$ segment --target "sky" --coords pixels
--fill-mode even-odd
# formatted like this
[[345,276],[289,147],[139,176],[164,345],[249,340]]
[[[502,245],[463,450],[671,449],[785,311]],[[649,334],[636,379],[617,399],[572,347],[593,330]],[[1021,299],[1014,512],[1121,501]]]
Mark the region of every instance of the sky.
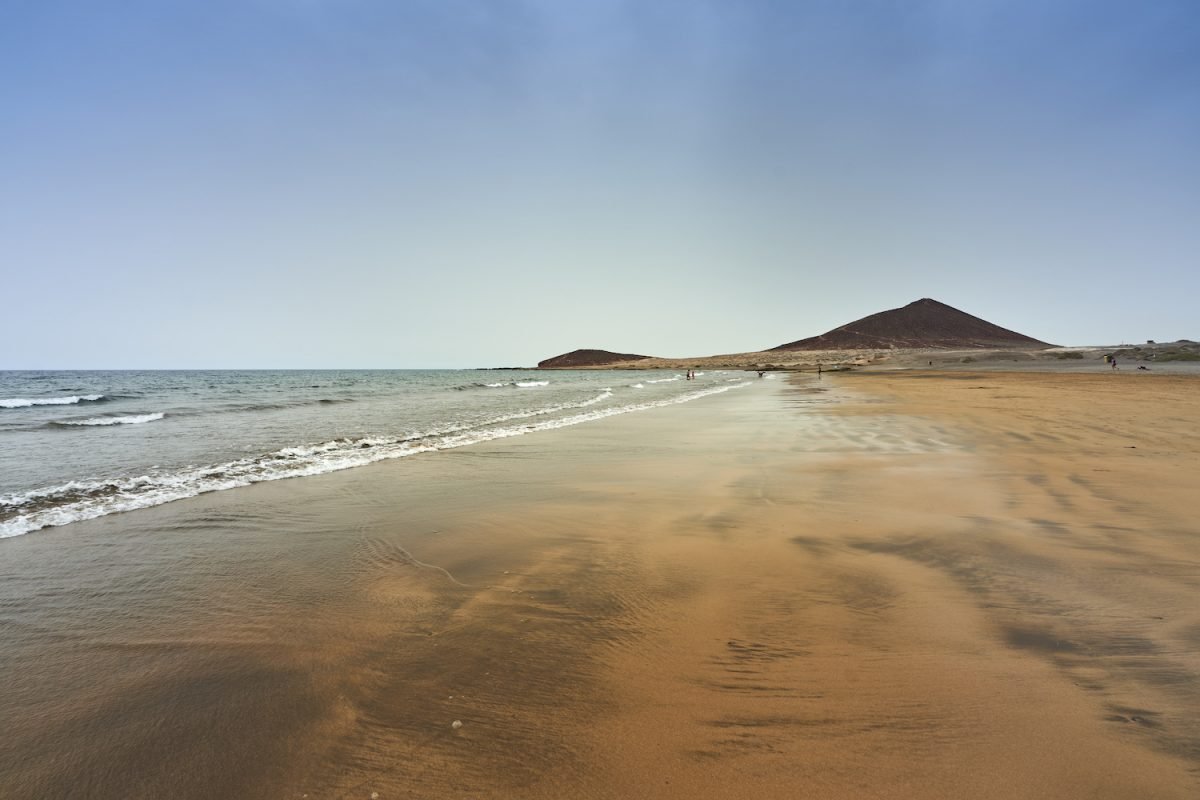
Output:
[[1200,3],[1021,0],[656,1],[652,0],[123,0],[0,0],[0,369],[523,366],[578,347],[680,357],[758,350],[816,334],[866,315],[927,296],[1042,340],[1071,346],[1200,337]]

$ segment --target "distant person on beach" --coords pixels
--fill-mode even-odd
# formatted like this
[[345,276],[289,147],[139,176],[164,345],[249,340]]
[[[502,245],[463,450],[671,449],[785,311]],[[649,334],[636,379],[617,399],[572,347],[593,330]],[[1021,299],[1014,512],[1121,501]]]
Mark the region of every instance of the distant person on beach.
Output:
[[1111,367],[1114,371],[1118,369],[1117,363],[1117,359],[1113,356],[1111,359]]
[[822,365],[818,363],[818,376],[820,377],[822,373]]

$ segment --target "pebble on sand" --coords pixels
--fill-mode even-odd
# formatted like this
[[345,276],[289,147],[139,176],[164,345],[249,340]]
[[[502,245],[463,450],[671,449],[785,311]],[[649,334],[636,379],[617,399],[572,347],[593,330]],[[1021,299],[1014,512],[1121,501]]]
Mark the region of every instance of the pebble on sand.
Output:
[[454,720],[451,726],[453,730],[457,730],[461,728],[463,724],[460,720]]

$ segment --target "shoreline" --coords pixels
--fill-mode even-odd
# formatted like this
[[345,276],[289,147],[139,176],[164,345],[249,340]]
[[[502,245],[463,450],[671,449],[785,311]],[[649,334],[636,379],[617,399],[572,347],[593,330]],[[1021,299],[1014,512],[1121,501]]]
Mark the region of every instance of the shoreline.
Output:
[[[668,408],[296,481],[266,483],[5,540],[4,602],[14,634],[4,655],[19,723],[0,749],[0,777],[15,797],[47,796],[84,787],[95,797],[206,796],[615,797],[797,797],[1194,797],[1200,740],[1197,642],[1200,542],[1188,501],[1199,474],[1194,378],[1094,375],[858,371],[826,377],[799,376]],[[113,736],[91,735],[103,721]]]
[[[642,382],[620,388],[595,386],[578,395],[539,402],[531,392],[529,402],[469,417],[430,419],[397,427],[391,415],[376,413],[373,432],[355,420],[356,433],[348,435],[334,423],[325,425],[325,436],[312,438],[312,430],[298,426],[290,443],[282,436],[263,443],[257,453],[245,446],[224,448],[224,453],[196,452],[198,463],[190,463],[172,453],[158,451],[169,462],[163,467],[147,458],[139,470],[137,463],[96,463],[97,471],[80,470],[74,475],[55,476],[45,483],[28,482],[0,495],[0,540],[94,518],[156,506],[212,492],[240,488],[259,483],[314,475],[503,439],[694,400],[747,385],[743,376],[691,385],[675,395],[649,394]],[[4,432],[34,435],[46,428],[104,427],[169,419],[170,424],[198,416],[195,412],[168,407],[166,411],[108,416],[84,420],[45,420]],[[26,450],[41,457],[47,465],[61,466],[65,453],[46,452],[50,441],[25,443]],[[546,387],[550,380],[509,383],[520,390]],[[309,400],[318,405],[355,402],[354,398]],[[478,385],[454,389],[494,389],[502,384]],[[678,378],[644,381],[648,384],[677,383]],[[22,476],[29,465],[12,458]],[[101,400],[106,395],[96,394],[82,399]],[[135,459],[139,454],[133,449],[125,454]],[[57,398],[74,403],[81,398]],[[436,409],[436,402],[427,401],[428,408]]]

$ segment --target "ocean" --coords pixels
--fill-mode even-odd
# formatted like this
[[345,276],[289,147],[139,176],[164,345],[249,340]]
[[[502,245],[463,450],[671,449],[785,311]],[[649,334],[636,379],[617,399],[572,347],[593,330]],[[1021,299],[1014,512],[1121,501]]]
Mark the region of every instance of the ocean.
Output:
[[683,402],[745,386],[745,372],[698,372],[694,381],[675,371],[358,370],[263,371],[207,371],[94,371],[0,372],[0,538],[18,536],[46,528],[266,481],[317,475],[381,461],[440,451]]

